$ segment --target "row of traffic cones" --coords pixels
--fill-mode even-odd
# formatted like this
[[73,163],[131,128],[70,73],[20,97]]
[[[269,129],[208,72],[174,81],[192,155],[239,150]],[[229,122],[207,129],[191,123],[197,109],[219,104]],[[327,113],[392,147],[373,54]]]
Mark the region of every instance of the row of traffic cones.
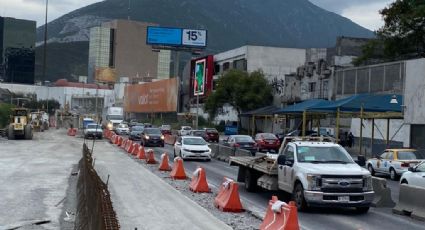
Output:
[[[269,203],[269,205],[264,219],[259,229],[274,229],[295,230],[299,230],[298,218],[297,213],[297,209],[293,202],[287,204],[278,200],[277,197],[273,196]],[[217,195],[214,200],[214,206],[224,212],[243,212],[244,210],[241,203],[237,183],[230,179],[225,177],[223,182],[220,187]],[[112,136],[111,141],[115,138],[113,142],[125,149],[130,154],[141,160],[145,160],[147,164],[157,164],[153,150],[149,149],[145,151],[144,147],[137,143]],[[170,178],[177,180],[183,180],[187,179],[183,163],[183,159],[176,157],[172,168],[169,164],[169,158],[167,153],[162,153],[158,169],[159,171],[170,172]],[[202,167],[198,167],[193,174],[192,179],[189,185],[189,189],[195,193],[207,193],[211,192],[207,180],[205,171]]]

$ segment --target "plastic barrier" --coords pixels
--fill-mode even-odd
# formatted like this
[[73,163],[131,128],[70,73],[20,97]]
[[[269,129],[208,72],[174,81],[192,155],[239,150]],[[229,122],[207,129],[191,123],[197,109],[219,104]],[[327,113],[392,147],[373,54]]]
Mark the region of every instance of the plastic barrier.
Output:
[[260,230],[273,230],[277,229],[286,230],[298,230],[300,229],[298,221],[297,209],[293,201],[290,202],[289,205],[284,202],[278,200],[277,196],[272,196],[272,198],[269,202],[268,208],[267,209],[266,214],[261,225],[260,226]]
[[372,201],[372,206],[375,207],[389,207],[391,208],[395,206],[395,202],[392,200],[391,195],[391,190],[386,185],[386,179],[382,178],[372,177],[372,183],[373,189],[375,193],[373,203]]
[[189,189],[194,192],[197,193],[207,193],[211,192],[210,187],[209,189],[208,183],[206,177],[205,171],[203,168],[199,167],[194,171],[191,182],[189,186]]
[[145,152],[144,147],[140,145],[138,150],[137,157],[137,158],[142,160],[146,159],[146,155]]
[[174,160],[174,162],[172,170],[170,173],[170,177],[173,179],[179,180],[183,180],[187,178],[183,164],[183,159],[179,157],[176,157]]
[[170,145],[174,145],[177,138],[176,136],[167,134],[165,135],[164,136],[164,141],[165,143]]
[[169,165],[169,160],[168,155],[167,153],[163,153],[161,156],[161,160],[160,165],[158,169],[160,170],[158,171],[171,171],[171,167]]
[[399,201],[397,205],[393,209],[393,213],[404,215],[410,215],[412,218],[420,220],[425,220],[425,199],[423,198],[425,193],[425,188],[404,184],[400,184]]
[[69,128],[67,134],[69,136],[76,136],[77,130],[76,128]]
[[127,139],[123,139],[123,141],[121,145],[120,146],[121,148],[125,150],[126,146],[127,146],[127,142],[130,140]]
[[241,203],[239,194],[238,189],[238,184],[236,183],[232,180],[228,178],[224,177],[224,181],[221,185],[218,193],[214,201],[214,206],[220,209],[221,211],[226,212],[243,212],[244,210]]
[[116,145],[119,146],[121,146],[122,145],[124,140],[123,139],[120,135],[119,137],[118,135]]
[[155,160],[154,151],[152,149],[148,149],[146,152],[146,163],[149,164],[155,164],[158,162]]
[[139,151],[140,145],[141,144],[135,143],[133,145],[133,152],[132,150],[131,155],[137,156]]
[[127,150],[126,148],[127,153],[131,154],[132,153],[134,149],[134,145],[135,143],[131,140],[130,140],[128,145]]

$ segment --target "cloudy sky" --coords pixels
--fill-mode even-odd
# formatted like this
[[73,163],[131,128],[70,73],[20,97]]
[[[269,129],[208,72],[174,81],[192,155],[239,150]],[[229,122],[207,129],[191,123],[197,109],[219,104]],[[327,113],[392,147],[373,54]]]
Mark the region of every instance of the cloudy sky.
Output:
[[[395,0],[309,0],[313,3],[327,10],[334,12],[350,19],[358,24],[371,30],[377,30],[383,23],[379,14],[378,11]],[[0,16],[5,16],[33,20],[37,20],[37,26],[44,24],[45,2],[47,0],[0,0]],[[98,0],[49,0],[49,12],[48,21],[53,20],[67,13],[79,8],[100,1]]]

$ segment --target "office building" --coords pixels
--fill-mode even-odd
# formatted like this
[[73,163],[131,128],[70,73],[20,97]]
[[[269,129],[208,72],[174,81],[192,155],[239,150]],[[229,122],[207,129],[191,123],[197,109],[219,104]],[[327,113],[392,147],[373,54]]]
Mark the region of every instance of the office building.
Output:
[[34,51],[36,38],[36,22],[32,21],[5,17],[0,17],[0,79],[5,82],[11,82],[29,84],[34,84],[34,77],[35,55]]

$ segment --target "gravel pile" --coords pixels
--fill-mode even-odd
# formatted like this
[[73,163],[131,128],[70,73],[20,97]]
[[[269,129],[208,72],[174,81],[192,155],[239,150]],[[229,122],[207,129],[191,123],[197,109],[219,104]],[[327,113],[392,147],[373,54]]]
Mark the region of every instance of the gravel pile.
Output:
[[252,214],[248,211],[240,213],[223,212],[216,208],[213,204],[215,198],[218,192],[218,189],[210,186],[211,190],[211,193],[194,193],[189,190],[190,178],[193,176],[186,171],[186,173],[189,179],[183,180],[175,180],[171,179],[168,172],[162,172],[158,170],[158,164],[153,165],[149,165],[145,163],[145,161],[140,160],[132,156],[133,159],[138,162],[146,168],[156,175],[161,178],[173,187],[189,198],[197,203],[219,219],[236,230],[259,229],[259,225],[263,221]]

